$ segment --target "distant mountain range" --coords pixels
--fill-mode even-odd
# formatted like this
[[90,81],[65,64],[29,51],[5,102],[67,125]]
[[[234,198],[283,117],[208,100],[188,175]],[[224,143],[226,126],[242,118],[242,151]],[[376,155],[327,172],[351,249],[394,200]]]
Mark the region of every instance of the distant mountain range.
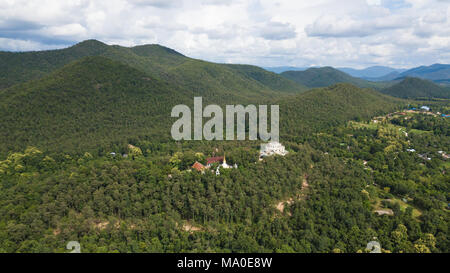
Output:
[[337,69],[346,73],[354,77],[363,78],[365,79],[370,78],[377,78],[385,76],[389,74],[396,73],[400,74],[401,73],[407,70],[405,69],[397,69],[389,67],[381,66],[374,66],[363,69],[343,68],[337,68]]
[[372,88],[381,92],[395,97],[404,98],[450,98],[450,87],[442,86],[431,81],[423,79],[410,77],[398,78],[394,81],[374,82],[351,76],[339,70],[329,67],[324,67],[322,68],[311,68],[304,71],[287,71],[280,74],[280,75],[307,87],[312,88],[325,87],[334,85],[340,83],[349,83],[362,88]]
[[450,65],[446,64],[433,64],[435,65],[427,66],[423,66],[416,68],[408,70],[400,74],[400,77],[414,77],[431,80],[436,82],[443,81],[450,81]]
[[[350,76],[360,78],[376,78],[385,76],[391,73],[396,72],[399,74],[407,70],[405,69],[397,69],[389,67],[381,66],[374,66],[363,69],[345,68],[334,68],[336,69],[350,75]],[[303,67],[283,66],[278,67],[265,67],[266,70],[280,74],[287,71],[304,71],[311,68],[321,68],[319,67]]]
[[268,71],[269,71],[280,74],[287,71],[303,71],[313,67],[301,67],[285,66],[281,66],[279,67],[263,67]]
[[361,88],[368,88],[381,89],[385,88],[390,85],[387,83],[381,83],[372,82],[359,78],[353,77],[337,69],[330,67],[323,67],[321,68],[310,68],[304,71],[287,71],[280,74],[280,75],[307,87],[312,88],[325,87],[340,83],[350,83]]
[[[412,77],[430,80],[436,83],[443,84],[450,84],[450,65],[446,64],[436,64],[429,66],[422,66],[410,69],[398,69],[382,66],[375,66],[364,69],[342,68],[335,68],[340,71],[344,72],[350,76],[374,82],[393,81],[398,81],[406,78],[407,77]],[[282,67],[264,68],[267,70],[282,74],[281,73],[289,71],[304,71],[309,69],[307,68],[287,67]]]

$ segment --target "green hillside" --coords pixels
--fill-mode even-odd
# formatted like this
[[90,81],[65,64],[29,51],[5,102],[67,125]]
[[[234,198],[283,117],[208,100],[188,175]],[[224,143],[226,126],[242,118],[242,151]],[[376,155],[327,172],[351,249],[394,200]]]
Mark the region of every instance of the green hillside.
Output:
[[[320,89],[301,94],[307,88],[276,74],[253,66],[217,64],[189,58],[171,49],[156,45],[149,45],[130,48],[106,45],[92,39],[64,50],[23,53],[8,53],[12,68],[23,71],[10,79],[16,85],[0,90],[0,119],[3,129],[0,133],[0,154],[32,145],[44,150],[69,152],[98,151],[113,145],[121,146],[133,139],[169,140],[171,123],[170,110],[178,104],[192,105],[194,96],[202,96],[205,104],[273,104],[280,101],[283,126],[280,131],[294,138],[300,137],[306,132],[316,131],[358,117],[367,117],[390,109],[393,104],[392,99],[375,92],[364,90],[348,85],[339,85],[329,89]],[[20,61],[27,59],[29,66]],[[18,83],[35,78],[31,82]]]
[[248,65],[228,65],[233,69],[242,73],[266,86],[270,87],[271,89],[286,92],[293,92],[303,91],[309,89],[309,88],[301,84],[296,83],[292,80],[286,79],[273,72],[268,71],[259,67]]
[[[204,67],[188,60],[171,71],[181,70],[194,81],[184,88],[150,76],[142,71],[104,57],[87,57],[79,61],[72,63],[41,79],[19,85],[0,91],[0,119],[3,129],[0,133],[0,154],[32,145],[44,150],[77,153],[87,151],[98,151],[116,145],[122,147],[134,139],[160,141],[170,140],[170,127],[174,120],[170,116],[171,109],[178,104],[192,105],[194,96],[204,95],[204,103],[227,104],[247,104],[252,94],[255,98],[251,103],[256,105],[267,102],[274,104],[276,100],[269,101],[270,92],[234,92],[218,89],[213,92],[205,92],[208,81],[214,81],[217,72],[223,79],[223,85],[236,90],[252,90],[244,85],[250,83],[259,84],[246,80],[245,76],[237,77],[233,69],[224,69],[219,65],[203,62]],[[320,89],[297,95],[290,95],[287,99],[279,98],[282,124],[281,132],[295,138],[316,130],[326,128],[356,117],[365,117],[389,110],[394,104],[391,99],[373,91],[363,90],[350,85],[338,85],[331,88]]]
[[[189,58],[171,49],[156,45],[147,45],[130,48],[106,45],[96,41],[87,41],[65,50],[24,53],[0,53],[0,61],[5,60],[11,68],[0,63],[3,88],[0,88],[0,253],[68,253],[67,242],[78,241],[84,253],[364,253],[368,242],[377,239],[384,253],[444,253],[449,251],[448,228],[448,186],[450,182],[448,158],[450,123],[447,118],[419,111],[397,112],[410,103],[412,108],[427,104],[436,112],[448,113],[449,101],[442,99],[415,101],[392,97],[369,88],[363,89],[355,85],[373,84],[337,73],[329,68],[314,70],[295,78],[303,84],[253,66],[218,64]],[[192,105],[194,96],[202,96],[205,104],[264,104],[280,106],[280,141],[288,153],[260,158],[261,141],[173,141],[169,131],[176,118],[171,118],[171,109],[178,104]],[[216,163],[209,169],[197,171],[191,167],[196,163],[207,164],[209,157],[223,156],[233,168],[223,168]],[[428,82],[405,79],[402,91],[421,87],[420,92],[437,93]],[[306,91],[306,85],[331,85]]]
[[367,119],[367,118],[394,110],[404,103],[402,100],[398,100],[369,89],[361,89],[350,84],[338,84],[333,86],[325,88],[315,89],[288,99],[283,99],[280,103],[281,120],[280,131],[284,138],[291,139],[295,139],[307,137],[311,132],[316,132],[342,124],[349,120]]
[[408,77],[393,86],[383,90],[380,92],[393,96],[403,98],[450,98],[450,89],[442,87],[430,81],[417,78],[410,78]]
[[25,82],[31,80],[40,78],[49,73],[71,62],[87,56],[103,55],[108,50],[108,46],[95,40],[89,40],[66,49],[34,52],[23,52],[19,53],[7,52],[0,52],[0,89],[6,88],[16,84]]
[[177,91],[173,86],[153,78],[142,72],[130,67],[103,57],[87,57],[57,71],[52,74],[41,79],[0,91],[0,122],[2,126],[0,133],[0,152],[21,149],[31,144],[49,150],[76,151],[91,150],[103,145],[113,143],[120,140],[125,141],[130,138],[138,138],[143,135],[158,135],[162,138],[169,138],[170,131],[164,130],[169,122],[171,106],[178,102],[186,102],[192,98],[190,94]]
[[9,52],[0,52],[0,89],[10,87],[16,84],[23,83],[30,80],[39,79],[51,72],[79,59],[90,56],[103,56],[130,66],[148,74],[153,77],[168,81],[175,85],[181,86],[186,90],[198,93],[208,93],[220,91],[227,93],[237,93],[251,101],[262,95],[269,97],[277,97],[279,92],[288,93],[294,93],[304,91],[304,87],[287,80],[283,77],[269,72],[264,73],[258,68],[251,69],[257,71],[255,76],[247,70],[234,68],[224,64],[217,64],[189,58],[171,49],[158,45],[146,45],[129,48],[118,46],[109,46],[95,40],[88,40],[66,49],[38,52],[13,53]]
[[358,78],[353,77],[343,72],[338,70],[331,67],[325,67],[321,68],[311,68],[307,70],[303,71],[288,71],[281,73],[281,75],[299,84],[304,85],[310,88],[327,87],[339,83],[349,83],[357,86],[363,88],[373,88],[378,89],[386,86],[387,83],[379,83],[371,82]]

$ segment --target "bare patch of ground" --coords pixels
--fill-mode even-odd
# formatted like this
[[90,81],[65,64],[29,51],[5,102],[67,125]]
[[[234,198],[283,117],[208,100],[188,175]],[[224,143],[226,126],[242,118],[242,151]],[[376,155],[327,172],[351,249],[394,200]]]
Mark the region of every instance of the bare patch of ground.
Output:
[[198,232],[202,230],[202,228],[194,226],[189,222],[185,222],[183,225],[182,229],[187,232],[193,233],[194,232]]
[[[279,212],[284,213],[284,212],[286,205],[291,205],[297,200],[305,200],[306,196],[306,193],[309,187],[308,179],[308,175],[304,175],[302,183],[301,193],[296,196],[294,200],[294,198],[290,198],[286,200],[284,200],[280,202],[276,205],[276,208]],[[291,216],[291,213],[288,213],[289,216]]]
[[[100,230],[105,230],[108,226],[111,223],[108,221],[98,221],[93,224],[93,226],[94,228]],[[120,222],[118,221],[114,224],[114,228],[118,229],[119,227],[120,229]]]
[[285,208],[286,204],[289,205],[293,204],[294,201],[291,197],[290,199],[283,201],[277,204],[276,209],[282,213],[283,213]]
[[388,215],[393,216],[394,214],[394,212],[390,209],[381,209],[379,210],[375,210],[375,214],[376,213],[380,216],[384,215]]
[[109,225],[109,221],[102,221],[104,222],[99,222],[94,224],[94,226],[93,224],[94,228],[101,230],[107,229],[105,228]]

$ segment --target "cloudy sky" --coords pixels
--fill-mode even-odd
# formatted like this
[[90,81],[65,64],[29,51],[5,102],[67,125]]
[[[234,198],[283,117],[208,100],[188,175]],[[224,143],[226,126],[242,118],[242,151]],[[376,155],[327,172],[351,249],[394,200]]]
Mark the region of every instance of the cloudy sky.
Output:
[[450,0],[306,0],[232,0],[228,1],[214,0],[110,0],[106,1],[82,0],[0,0],[0,50],[21,51],[63,48],[86,39],[97,39],[106,43],[127,46],[156,43],[172,48],[188,56],[217,62],[253,64],[263,66],[346,66],[360,68],[375,65],[384,65],[396,67],[409,67],[439,63],[450,63]]

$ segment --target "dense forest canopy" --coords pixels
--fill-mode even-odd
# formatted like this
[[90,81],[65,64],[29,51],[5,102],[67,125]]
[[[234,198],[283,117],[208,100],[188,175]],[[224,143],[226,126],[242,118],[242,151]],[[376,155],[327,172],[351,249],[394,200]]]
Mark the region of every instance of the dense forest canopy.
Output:
[[422,79],[416,78],[412,78],[408,77],[398,83],[380,92],[393,96],[403,98],[450,98],[450,89],[447,87],[438,85],[430,81]]
[[[374,240],[380,243],[383,252],[449,252],[448,214],[450,133],[449,124],[450,100],[432,97],[410,100],[391,97],[370,89],[360,89],[354,82],[332,83],[307,91],[305,86],[254,66],[215,64],[189,58],[165,47],[151,45],[128,48],[106,45],[96,41],[86,41],[68,49],[42,52],[0,53],[0,225],[0,252],[65,252],[68,241],[79,241],[83,252],[298,252],[306,253],[319,252],[351,253],[365,252],[367,243]],[[170,128],[175,119],[170,116],[171,108],[178,104],[192,105],[194,96],[202,96],[205,104],[280,105],[280,140],[288,151],[287,155],[260,158],[260,141],[174,141],[170,136]],[[195,162],[205,166],[211,157],[220,157],[233,168],[221,168],[216,161],[207,169],[192,169]]]

